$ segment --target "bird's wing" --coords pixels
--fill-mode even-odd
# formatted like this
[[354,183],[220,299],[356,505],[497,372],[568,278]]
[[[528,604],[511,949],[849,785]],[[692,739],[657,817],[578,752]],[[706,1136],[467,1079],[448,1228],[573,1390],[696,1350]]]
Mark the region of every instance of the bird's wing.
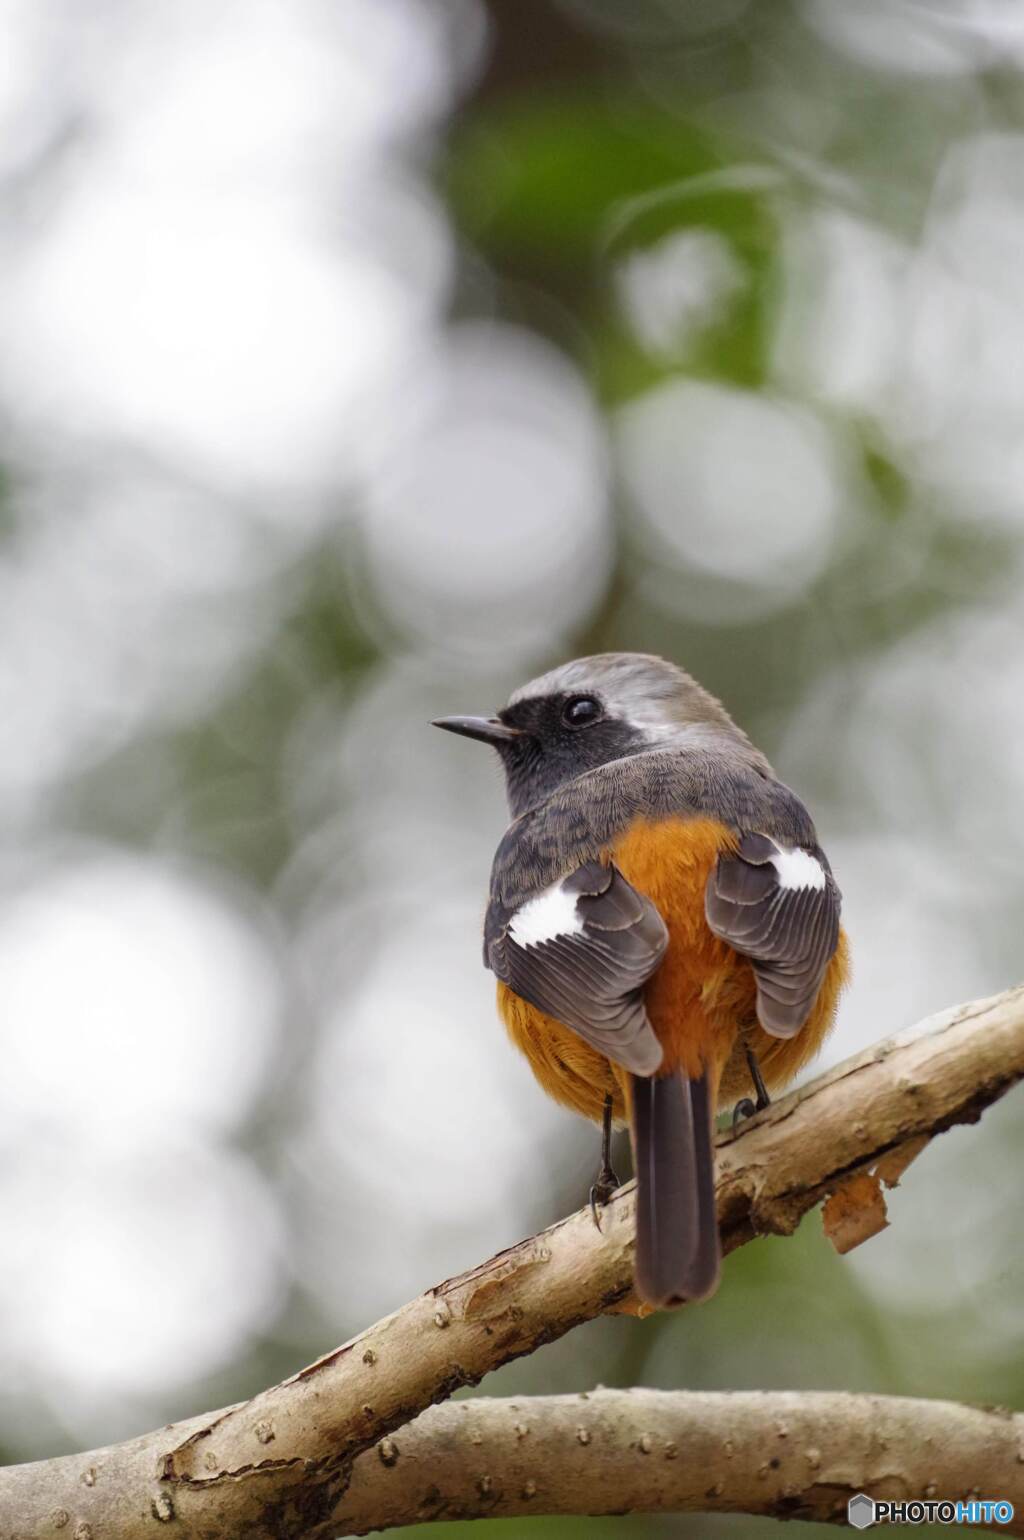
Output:
[[812,1009],[839,938],[840,894],[824,854],[818,846],[787,846],[763,833],[745,833],[735,851],[721,854],[708,880],[705,895],[705,913],[711,930],[752,961],[757,984],[757,1014],[762,1028],[775,1037],[788,1038],[800,1031]]
[[487,927],[486,960],[495,974],[523,999],[567,1026],[609,1058],[635,1074],[651,1075],[661,1064],[662,1050],[645,1011],[641,990],[661,962],[669,938],[665,925],[655,906],[633,888],[614,866],[591,860],[528,899],[509,914],[492,904]]

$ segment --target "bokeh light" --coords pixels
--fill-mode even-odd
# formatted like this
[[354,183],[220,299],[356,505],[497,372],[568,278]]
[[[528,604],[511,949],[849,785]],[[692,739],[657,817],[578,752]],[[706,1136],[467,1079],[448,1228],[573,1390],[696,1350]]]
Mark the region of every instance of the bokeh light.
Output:
[[[731,579],[746,586],[746,612],[788,602],[823,571],[837,536],[842,494],[840,456],[829,430],[801,407],[760,395],[694,383],[672,382],[642,396],[622,412],[618,441],[623,477],[639,518],[654,544],[653,556],[702,575]],[[677,517],[681,503],[688,510],[685,522]]]
[[43,871],[24,892],[9,894],[0,923],[0,1007],[7,1073],[0,1088],[0,1117],[9,1139],[45,1138],[50,1131],[95,1145],[123,1145],[127,1151],[161,1133],[178,1139],[189,1129],[201,1138],[236,1127],[248,1111],[266,1073],[279,1022],[280,986],[263,936],[207,887],[160,864],[148,865],[105,851]]
[[453,328],[446,342],[416,371],[415,382],[399,400],[394,444],[368,488],[366,541],[375,590],[396,629],[475,652],[490,645],[505,652],[553,646],[582,622],[607,583],[611,551],[605,504],[606,466],[602,427],[581,381],[559,352],[523,331],[506,326],[480,324]]

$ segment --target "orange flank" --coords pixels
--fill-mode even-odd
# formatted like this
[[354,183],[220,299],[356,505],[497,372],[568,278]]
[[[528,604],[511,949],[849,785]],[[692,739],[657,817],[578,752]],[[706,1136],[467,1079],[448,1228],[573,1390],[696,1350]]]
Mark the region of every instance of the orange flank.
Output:
[[[691,1078],[709,1070],[715,1100],[729,1105],[752,1092],[743,1042],[755,1049],[768,1089],[783,1087],[816,1052],[832,1025],[838,997],[848,973],[848,947],[843,933],[807,1023],[792,1039],[775,1038],[764,1032],[755,1018],[756,987],[751,963],[711,932],[704,914],[704,895],[707,879],[721,850],[734,848],[736,841],[727,828],[716,820],[675,818],[658,821],[636,820],[606,853],[630,884],[653,902],[668,927],[669,943],[662,963],[644,989],[648,1016],[665,1052],[663,1072],[681,1067]],[[526,1055],[540,1084],[555,1100],[599,1122],[607,1093],[613,1094],[617,1119],[626,1116],[623,1088],[630,1077],[569,1029],[525,1002],[499,981],[497,1006],[513,1041]]]

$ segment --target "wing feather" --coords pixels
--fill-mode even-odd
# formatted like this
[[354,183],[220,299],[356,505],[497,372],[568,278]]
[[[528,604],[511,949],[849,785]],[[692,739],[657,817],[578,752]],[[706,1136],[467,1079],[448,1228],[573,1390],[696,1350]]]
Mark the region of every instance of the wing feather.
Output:
[[587,1042],[634,1074],[649,1075],[661,1065],[662,1049],[645,1012],[642,988],[660,964],[668,941],[667,929],[654,904],[637,892],[613,865],[591,860],[527,902],[534,904],[550,897],[553,917],[561,927],[541,936],[523,927],[517,940],[516,921],[527,905],[488,927],[487,960],[494,973],[525,1000],[578,1033]]
[[812,1010],[828,965],[838,946],[841,897],[824,854],[817,845],[785,848],[769,836],[750,832],[742,837],[735,852],[722,853],[707,883],[704,910],[711,930],[752,961],[757,985],[757,1012],[762,1027],[776,1037],[791,1037],[800,1030]]

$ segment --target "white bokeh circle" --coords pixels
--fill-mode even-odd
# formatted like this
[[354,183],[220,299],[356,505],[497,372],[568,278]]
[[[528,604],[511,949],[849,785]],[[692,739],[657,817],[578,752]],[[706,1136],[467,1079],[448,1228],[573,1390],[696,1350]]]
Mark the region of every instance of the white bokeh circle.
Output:
[[674,379],[646,393],[619,413],[616,443],[622,475],[642,533],[665,558],[720,579],[787,594],[800,591],[824,569],[838,534],[844,471],[832,434],[811,411],[786,401],[729,387]]
[[79,1387],[97,1401],[116,1393],[150,1395],[180,1386],[235,1360],[249,1334],[267,1325],[279,1307],[286,1274],[279,1219],[273,1198],[251,1164],[237,1153],[193,1142],[135,1152],[130,1162],[112,1152],[88,1153],[67,1144],[52,1146],[31,1162],[5,1163],[0,1180],[0,1225],[5,1237],[5,1264],[0,1280],[5,1353],[11,1371],[41,1376],[55,1391],[64,1383]]
[[9,1133],[53,1124],[67,1138],[136,1149],[180,1133],[182,1128],[221,1133],[239,1124],[260,1088],[276,1038],[282,987],[265,939],[249,918],[204,882],[158,863],[110,851],[95,852],[51,867],[0,907],[0,1032],[5,1070],[0,1080],[0,1121]]
[[365,539],[370,578],[379,603],[396,626],[456,648],[503,650],[564,635],[587,614],[602,590],[610,568],[606,452],[598,413],[577,372],[554,347],[511,325],[468,323],[454,328],[415,373],[368,474]]

